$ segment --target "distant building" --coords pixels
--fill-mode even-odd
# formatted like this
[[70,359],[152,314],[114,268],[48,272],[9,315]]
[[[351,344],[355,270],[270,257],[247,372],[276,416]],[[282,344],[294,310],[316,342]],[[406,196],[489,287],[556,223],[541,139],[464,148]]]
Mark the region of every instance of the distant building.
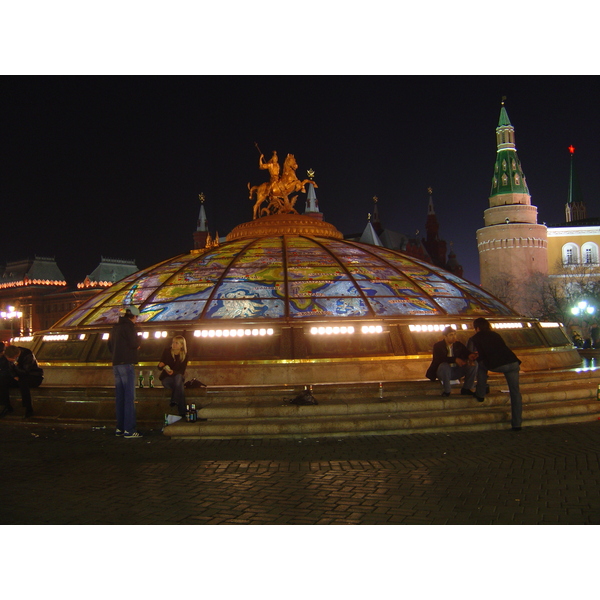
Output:
[[[584,339],[590,337],[590,327],[598,318],[600,307],[600,219],[596,217],[589,218],[580,188],[574,161],[574,148],[571,144],[570,148],[571,162],[568,197],[565,209],[566,222],[548,226],[548,268],[549,280],[557,296],[562,297],[562,306],[574,340],[577,333]],[[584,300],[594,311],[590,314],[571,315],[570,310]]]
[[384,228],[381,222],[378,209],[378,197],[373,197],[373,211],[368,217],[368,222],[362,234],[353,234],[345,236],[345,239],[383,247],[401,252],[447,270],[462,278],[463,269],[457,260],[456,255],[452,250],[447,257],[447,242],[439,237],[439,223],[433,207],[432,190],[428,188],[429,197],[427,217],[425,226],[427,238],[419,238],[420,231],[416,231],[414,237]]
[[600,228],[600,219],[596,217],[586,218],[587,211],[581,190],[574,160],[575,148],[571,145],[569,149],[571,159],[568,198],[565,208],[565,222],[553,225],[548,227],[548,263],[550,275],[558,275],[565,274],[564,269],[582,266],[589,269],[590,274],[595,274],[599,266]]
[[83,282],[77,284],[77,289],[88,288],[99,288],[108,287],[114,283],[135,272],[138,270],[134,260],[130,260],[114,259],[101,257],[101,261],[94,271],[85,278]]
[[32,259],[25,259],[8,263],[0,272],[0,306],[5,313],[9,307],[15,308],[13,313],[20,316],[0,320],[0,339],[5,341],[17,336],[28,336],[38,331],[50,328],[55,322],[102,289],[138,270],[134,261],[102,258],[96,269],[81,282],[73,286],[68,285],[54,258],[36,256]]
[[217,231],[214,238],[211,235],[208,228],[208,221],[204,207],[205,197],[202,192],[199,196],[201,204],[196,231],[193,232],[193,250],[202,250],[206,248],[219,246],[219,236]]
[[575,148],[570,146],[570,175],[564,222],[549,226],[537,223],[537,208],[533,206],[521,164],[517,155],[513,128],[503,104],[497,129],[497,151],[488,209],[484,213],[485,226],[477,231],[481,284],[486,289],[521,314],[538,317],[548,314],[558,315],[568,326],[573,320],[570,312],[571,304],[583,299],[596,304],[597,291],[600,286],[600,219],[587,217],[587,211],[580,188],[574,156]]

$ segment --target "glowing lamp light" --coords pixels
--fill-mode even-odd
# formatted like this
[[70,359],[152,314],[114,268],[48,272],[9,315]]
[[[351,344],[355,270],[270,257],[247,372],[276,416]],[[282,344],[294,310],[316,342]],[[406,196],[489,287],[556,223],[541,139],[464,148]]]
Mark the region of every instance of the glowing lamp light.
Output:
[[571,308],[571,313],[576,316],[580,315],[584,316],[585,314],[590,315],[594,314],[595,310],[594,306],[590,305],[585,301],[580,301],[577,305]]

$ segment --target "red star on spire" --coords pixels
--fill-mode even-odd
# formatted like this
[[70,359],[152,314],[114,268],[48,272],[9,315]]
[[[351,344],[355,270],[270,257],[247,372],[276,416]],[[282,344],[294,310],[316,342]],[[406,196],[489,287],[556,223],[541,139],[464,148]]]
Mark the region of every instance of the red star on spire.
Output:
[[570,145],[569,148],[568,148],[571,154],[574,154],[575,150],[575,147],[572,145]]

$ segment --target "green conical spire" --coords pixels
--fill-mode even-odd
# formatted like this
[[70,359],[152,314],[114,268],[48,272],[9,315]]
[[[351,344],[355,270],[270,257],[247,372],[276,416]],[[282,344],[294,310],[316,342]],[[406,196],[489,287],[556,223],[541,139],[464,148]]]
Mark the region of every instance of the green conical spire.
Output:
[[510,120],[509,120],[507,112],[504,106],[504,104],[502,104],[499,121],[498,123],[498,127],[507,126],[511,126]]
[[503,101],[500,113],[499,122],[496,129],[497,147],[497,155],[492,182],[491,197],[498,195],[514,193],[529,194],[524,175],[516,151],[516,147],[514,141],[514,128],[511,124]]

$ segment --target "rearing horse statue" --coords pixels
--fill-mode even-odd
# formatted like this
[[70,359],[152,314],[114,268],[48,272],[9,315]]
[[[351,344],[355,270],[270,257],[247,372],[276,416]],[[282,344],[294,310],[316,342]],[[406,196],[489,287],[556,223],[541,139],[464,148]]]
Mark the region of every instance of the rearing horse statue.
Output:
[[[282,175],[278,179],[266,182],[258,186],[248,186],[251,200],[256,193],[256,201],[253,208],[253,218],[256,219],[262,216],[273,214],[280,214],[297,213],[294,207],[298,195],[288,198],[291,193],[299,191],[305,192],[305,185],[310,182],[316,187],[318,187],[314,181],[307,179],[300,181],[297,177],[295,172],[298,167],[294,155],[288,154],[284,162]],[[268,201],[266,206],[262,206],[266,199]]]

